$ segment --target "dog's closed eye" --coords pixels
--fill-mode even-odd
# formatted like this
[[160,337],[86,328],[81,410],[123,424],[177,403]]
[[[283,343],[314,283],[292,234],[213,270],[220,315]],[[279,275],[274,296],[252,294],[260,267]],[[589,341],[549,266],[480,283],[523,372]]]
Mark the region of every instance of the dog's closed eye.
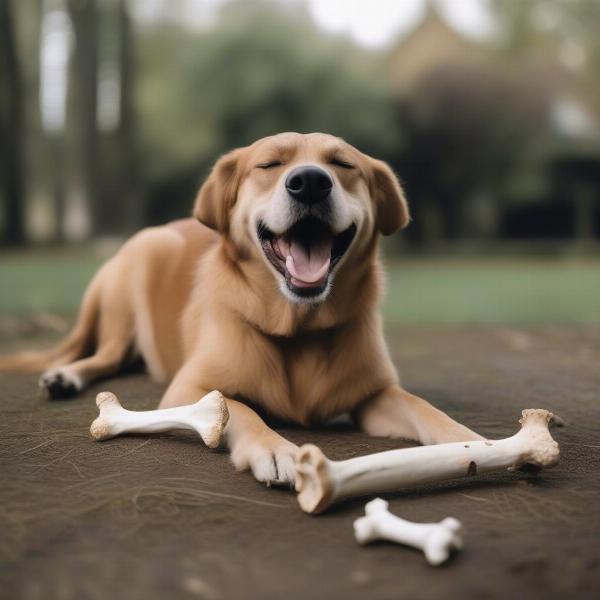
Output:
[[345,169],[353,169],[354,165],[342,159],[338,158],[332,158],[330,162],[333,166],[336,166]]
[[256,168],[264,169],[268,169],[280,166],[282,165],[282,162],[278,160],[274,160],[270,161],[267,161],[256,165]]

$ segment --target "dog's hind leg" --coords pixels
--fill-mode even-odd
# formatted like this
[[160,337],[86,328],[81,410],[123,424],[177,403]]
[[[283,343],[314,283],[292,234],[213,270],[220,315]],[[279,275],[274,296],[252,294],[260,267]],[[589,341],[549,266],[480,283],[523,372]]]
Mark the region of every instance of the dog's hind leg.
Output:
[[75,360],[66,364],[56,365],[42,373],[39,381],[40,387],[46,390],[49,396],[53,398],[69,397],[76,394],[94,380],[112,375],[118,372],[128,356],[133,340],[133,331],[134,327],[131,307],[127,295],[118,292],[119,281],[111,281],[112,286],[106,277],[101,283],[99,293],[99,309],[93,354],[87,357],[81,355]]
[[56,367],[48,370],[42,374],[39,381],[40,387],[46,390],[51,398],[61,398],[75,395],[90,383],[97,379],[111,376],[119,371],[125,361],[131,342],[131,337],[121,333],[116,339],[100,344],[96,352],[91,356],[60,367]]
[[78,317],[72,331],[60,342],[49,349],[38,351],[24,351],[9,355],[0,356],[0,372],[10,371],[28,373],[40,372],[48,369],[70,363],[83,357],[89,353],[95,342],[96,332],[100,308],[101,282],[100,273],[93,278],[84,295]]

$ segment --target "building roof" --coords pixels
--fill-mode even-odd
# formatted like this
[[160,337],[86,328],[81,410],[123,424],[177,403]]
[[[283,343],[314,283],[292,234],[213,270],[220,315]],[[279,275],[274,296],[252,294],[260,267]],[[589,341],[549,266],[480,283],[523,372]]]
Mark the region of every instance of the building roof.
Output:
[[476,61],[487,54],[488,47],[482,43],[466,37],[451,26],[444,16],[436,0],[427,0],[420,22],[393,47],[389,54],[390,60],[391,76],[394,86],[401,91],[413,86],[423,73],[441,65],[460,62],[461,63]]

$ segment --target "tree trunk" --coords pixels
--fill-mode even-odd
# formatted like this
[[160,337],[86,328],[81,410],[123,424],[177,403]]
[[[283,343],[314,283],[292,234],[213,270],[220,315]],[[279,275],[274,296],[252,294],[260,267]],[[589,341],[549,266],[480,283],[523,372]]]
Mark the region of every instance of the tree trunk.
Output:
[[0,89],[1,97],[0,122],[0,170],[0,175],[5,207],[5,226],[4,241],[10,245],[17,245],[25,243],[25,218],[23,184],[23,156],[24,138],[23,103],[24,105],[22,78],[18,56],[12,1],[2,0],[0,4],[0,48],[1,64],[0,73],[4,74]]
[[71,81],[73,88],[73,98],[71,103],[72,115],[76,132],[74,159],[78,165],[80,184],[91,219],[91,232],[96,233],[101,226],[103,217],[101,185],[102,178],[101,173],[97,119],[98,53],[98,14],[95,0],[69,0],[68,7],[74,32],[75,41],[74,58]]
[[21,71],[23,76],[24,114],[24,173],[26,174],[23,201],[26,236],[29,242],[35,242],[44,236],[48,237],[50,231],[39,232],[39,221],[34,218],[41,203],[51,204],[50,192],[54,178],[50,176],[48,167],[50,151],[45,132],[42,125],[40,106],[40,63],[41,29],[43,13],[42,0],[32,0],[28,2],[19,2],[15,4],[17,28],[21,41],[20,49],[22,58]]
[[123,199],[123,229],[126,234],[141,228],[143,212],[140,202],[138,168],[133,99],[134,75],[134,67],[132,41],[131,23],[126,0],[119,0],[118,11],[118,23],[120,90],[120,116],[117,134],[118,147],[121,153],[119,164],[118,180],[119,192]]

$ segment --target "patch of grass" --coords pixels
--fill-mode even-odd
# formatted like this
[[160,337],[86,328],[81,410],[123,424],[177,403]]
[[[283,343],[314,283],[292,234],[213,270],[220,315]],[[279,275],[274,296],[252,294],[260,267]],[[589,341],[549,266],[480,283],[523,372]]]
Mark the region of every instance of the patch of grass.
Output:
[[497,323],[510,324],[563,323],[568,324],[600,322],[600,260],[552,260],[475,258],[471,259],[442,259],[425,258],[391,262],[388,266],[388,283],[384,313],[388,322],[423,324]]
[[84,290],[103,260],[88,251],[81,254],[67,254],[50,251],[44,254],[37,251],[18,254],[0,255],[0,314],[25,315],[36,312],[55,312],[63,314],[76,313]]
[[[388,322],[418,324],[498,323],[504,324],[573,323],[600,323],[600,259],[552,260],[480,258],[464,259],[428,258],[391,260],[388,265],[388,289],[383,311]],[[104,260],[88,249],[77,254],[53,251],[43,253],[38,251],[0,255],[0,314],[23,315],[43,311],[71,314],[76,311],[85,287]]]

